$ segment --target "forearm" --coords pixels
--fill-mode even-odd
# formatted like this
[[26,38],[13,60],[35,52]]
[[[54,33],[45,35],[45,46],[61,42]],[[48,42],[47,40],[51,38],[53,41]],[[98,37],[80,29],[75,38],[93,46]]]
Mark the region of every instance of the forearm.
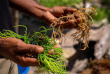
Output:
[[46,12],[45,11],[49,10],[49,8],[44,7],[40,5],[33,0],[10,0],[10,6],[21,11],[33,16],[37,18],[42,20],[42,14]]

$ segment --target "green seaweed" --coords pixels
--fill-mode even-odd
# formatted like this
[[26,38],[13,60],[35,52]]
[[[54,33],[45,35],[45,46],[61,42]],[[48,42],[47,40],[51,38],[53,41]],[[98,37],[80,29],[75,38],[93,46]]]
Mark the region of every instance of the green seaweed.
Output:
[[[41,54],[36,55],[37,60],[38,58],[39,64],[37,73],[41,72],[39,71],[43,69],[43,71],[47,72],[49,74],[51,73],[56,74],[67,74],[66,70],[66,66],[64,64],[64,56],[63,58],[62,53],[63,49],[59,47],[57,48],[53,47],[58,44],[56,42],[53,38],[48,37],[47,32],[49,30],[53,30],[53,28],[46,29],[46,28],[42,26],[42,27],[39,28],[44,30],[38,31],[40,32],[35,32],[31,35],[30,36],[27,32],[27,27],[22,25],[18,25],[25,28],[26,30],[25,29],[24,35],[20,35],[10,30],[3,30],[3,32],[0,32],[0,37],[4,38],[11,37],[17,38],[22,40],[26,43],[29,44],[33,44],[41,46],[44,48],[44,52]],[[52,55],[47,53],[51,50],[49,49],[54,49],[54,51]]]

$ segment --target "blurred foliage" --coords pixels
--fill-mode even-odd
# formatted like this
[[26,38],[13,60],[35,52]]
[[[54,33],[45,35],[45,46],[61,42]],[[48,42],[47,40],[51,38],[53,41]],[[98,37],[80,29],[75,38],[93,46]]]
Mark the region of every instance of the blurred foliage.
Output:
[[94,7],[96,9],[97,13],[98,14],[93,17],[95,21],[99,21],[103,19],[104,18],[106,18],[107,14],[106,13],[106,9],[102,8]]
[[101,0],[101,3],[106,4],[110,4],[110,0]]
[[108,21],[110,24],[110,9],[107,9],[107,15]]
[[[60,6],[68,6],[73,7],[77,4],[81,4],[80,3],[84,1],[82,0],[36,0],[38,3],[42,5],[47,7]],[[97,15],[95,16],[94,17],[95,22],[96,21],[100,21],[105,18],[108,18],[109,23],[110,21],[110,9],[107,8],[107,6],[105,7],[103,7],[103,2],[105,5],[110,5],[110,0],[101,0],[102,6],[101,4],[101,8],[97,7],[98,6],[93,6],[96,10],[97,11]],[[87,0],[87,2],[91,2],[94,0]],[[109,7],[110,6],[108,6],[108,7]]]
[[97,15],[92,18],[96,21],[100,21],[104,19],[105,18],[107,18],[109,23],[110,23],[110,9],[102,7],[103,8],[95,7],[96,11],[97,11]]
[[60,6],[74,6],[72,5],[77,4],[83,1],[84,0],[35,0],[37,1],[42,5],[47,7]]
[[106,9],[105,12],[106,16],[107,14],[108,21],[110,24],[110,0],[101,0],[102,7]]

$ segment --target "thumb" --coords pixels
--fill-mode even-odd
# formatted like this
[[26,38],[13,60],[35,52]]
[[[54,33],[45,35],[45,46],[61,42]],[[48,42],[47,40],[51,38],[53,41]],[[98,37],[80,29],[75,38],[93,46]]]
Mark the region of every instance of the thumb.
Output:
[[25,52],[29,53],[30,54],[38,54],[43,53],[44,50],[43,47],[36,45],[30,44],[26,44],[25,48]]
[[73,14],[71,13],[78,11],[76,9],[69,7],[63,7],[64,13],[66,14],[70,13]]
[[50,24],[56,19],[58,19],[48,11],[47,11],[42,15],[42,19],[49,24]]

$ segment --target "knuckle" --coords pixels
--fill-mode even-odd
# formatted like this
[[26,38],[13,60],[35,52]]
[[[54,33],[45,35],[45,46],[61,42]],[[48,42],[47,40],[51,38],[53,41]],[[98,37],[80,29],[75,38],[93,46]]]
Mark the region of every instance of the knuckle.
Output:
[[42,16],[43,18],[47,16],[48,13],[49,15],[49,11],[45,11],[43,15],[42,13]]
[[22,45],[18,44],[16,45],[16,49],[20,49],[18,50],[24,49]]

